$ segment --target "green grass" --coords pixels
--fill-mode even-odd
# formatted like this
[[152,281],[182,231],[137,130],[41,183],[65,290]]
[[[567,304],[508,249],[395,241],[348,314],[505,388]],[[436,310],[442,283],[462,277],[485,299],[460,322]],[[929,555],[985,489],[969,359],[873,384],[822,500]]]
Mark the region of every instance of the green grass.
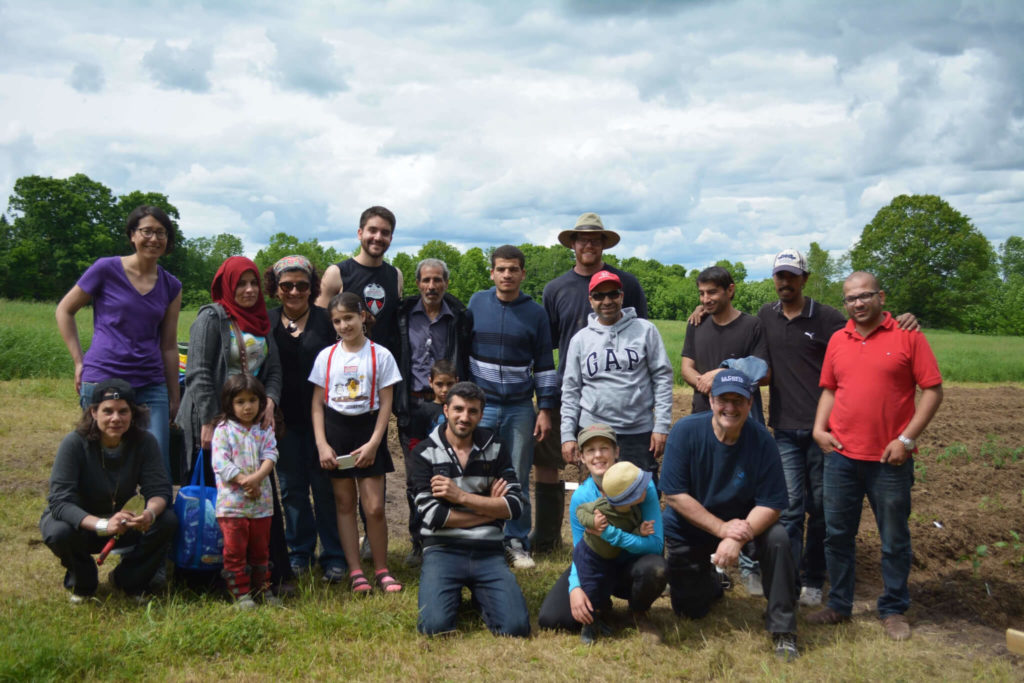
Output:
[[[0,300],[0,380],[42,377],[72,377],[73,366],[68,353],[57,331],[54,316],[55,304]],[[945,382],[1024,382],[1024,337],[971,335],[939,330],[927,330],[926,335],[936,354]],[[682,385],[679,363],[686,327],[685,321],[654,321],[662,336],[670,359],[673,363],[676,383]],[[78,312],[76,319],[83,350],[87,348],[92,336],[92,309],[87,307]],[[178,326],[178,340],[188,340],[190,326],[195,317],[197,309],[182,310]]]

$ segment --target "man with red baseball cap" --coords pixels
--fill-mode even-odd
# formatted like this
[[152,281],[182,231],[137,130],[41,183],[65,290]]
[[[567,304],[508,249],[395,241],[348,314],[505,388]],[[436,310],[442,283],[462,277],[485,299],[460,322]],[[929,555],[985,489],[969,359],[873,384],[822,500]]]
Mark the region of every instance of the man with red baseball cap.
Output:
[[634,308],[622,306],[623,293],[622,282],[617,273],[601,270],[592,275],[589,285],[589,299],[592,309],[587,326],[572,337],[566,350],[562,387],[561,434],[563,455],[567,460],[576,458],[576,435],[580,428],[597,423],[607,424],[615,431],[622,459],[656,475],[671,423],[673,371],[660,334],[652,323],[638,317]]

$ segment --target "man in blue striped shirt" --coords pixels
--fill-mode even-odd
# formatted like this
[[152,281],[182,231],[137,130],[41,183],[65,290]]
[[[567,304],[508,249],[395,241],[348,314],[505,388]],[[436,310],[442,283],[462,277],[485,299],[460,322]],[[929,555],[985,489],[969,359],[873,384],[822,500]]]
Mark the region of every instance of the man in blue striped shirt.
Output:
[[[549,319],[543,308],[520,290],[526,275],[524,253],[512,245],[502,245],[491,254],[491,277],[496,287],[473,294],[468,305],[473,317],[473,336],[470,351],[470,371],[473,382],[482,388],[487,398],[481,426],[493,430],[508,450],[518,479],[522,486],[525,506],[522,517],[505,524],[506,559],[513,568],[524,569],[533,568],[534,562],[528,553],[532,511],[529,498],[529,478],[533,461],[534,443],[540,441],[550,432],[552,425],[551,411],[556,405],[559,394],[559,380],[555,369]],[[533,404],[534,393],[537,399],[537,412]]]

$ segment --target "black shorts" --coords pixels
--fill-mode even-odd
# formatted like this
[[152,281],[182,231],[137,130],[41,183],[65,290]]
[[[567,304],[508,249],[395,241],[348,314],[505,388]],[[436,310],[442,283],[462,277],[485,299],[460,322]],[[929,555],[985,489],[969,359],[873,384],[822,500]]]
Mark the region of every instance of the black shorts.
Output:
[[[325,406],[325,433],[328,443],[339,456],[349,454],[354,450],[369,441],[376,425],[378,411],[352,416],[342,414]],[[387,443],[387,433],[385,432],[377,451],[374,463],[370,467],[327,470],[328,475],[333,478],[356,478],[381,476],[394,471],[394,467]]]

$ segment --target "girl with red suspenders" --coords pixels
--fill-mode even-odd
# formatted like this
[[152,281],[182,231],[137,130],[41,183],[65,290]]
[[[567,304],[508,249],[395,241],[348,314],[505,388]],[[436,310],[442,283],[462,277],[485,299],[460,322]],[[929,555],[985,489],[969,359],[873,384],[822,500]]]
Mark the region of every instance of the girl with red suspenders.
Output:
[[375,582],[381,592],[401,592],[402,586],[389,572],[387,566],[388,535],[384,509],[384,476],[394,468],[386,437],[393,398],[393,386],[403,379],[389,350],[368,340],[365,333],[375,322],[359,295],[346,291],[332,297],[327,311],[340,341],[320,351],[309,377],[314,386],[312,413],[313,428],[321,465],[331,477],[336,501],[339,534],[350,573],[349,578],[352,591],[359,594],[369,593],[373,588],[361,569],[356,515],[357,501],[361,498],[375,571]]

